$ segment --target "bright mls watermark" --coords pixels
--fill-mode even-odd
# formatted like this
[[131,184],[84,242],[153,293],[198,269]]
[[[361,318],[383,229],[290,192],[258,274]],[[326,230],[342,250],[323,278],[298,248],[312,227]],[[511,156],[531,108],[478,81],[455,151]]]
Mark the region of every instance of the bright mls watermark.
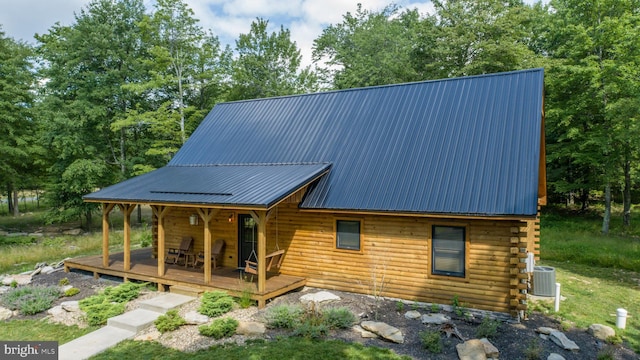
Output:
[[58,360],[58,341],[0,341],[0,359],[5,360],[17,360],[21,359],[38,360]]

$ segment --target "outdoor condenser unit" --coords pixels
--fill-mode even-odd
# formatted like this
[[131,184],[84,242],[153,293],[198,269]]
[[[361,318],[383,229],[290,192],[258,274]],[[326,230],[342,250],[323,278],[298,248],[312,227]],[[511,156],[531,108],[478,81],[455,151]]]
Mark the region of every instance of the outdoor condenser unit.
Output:
[[535,266],[533,273],[533,283],[532,294],[538,296],[544,296],[551,297],[555,296],[555,289],[556,277],[555,268],[546,266]]

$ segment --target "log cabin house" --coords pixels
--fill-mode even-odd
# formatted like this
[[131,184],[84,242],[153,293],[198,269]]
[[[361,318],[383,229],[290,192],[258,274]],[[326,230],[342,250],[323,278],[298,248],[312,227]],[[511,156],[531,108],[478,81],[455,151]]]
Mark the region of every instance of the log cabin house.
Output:
[[[167,166],[87,195],[84,200],[103,204],[103,255],[92,267],[70,259],[66,267],[86,268],[101,273],[154,281],[163,288],[188,284],[202,289],[221,288],[234,292],[242,290],[222,278],[225,274],[237,281],[247,259],[258,262],[252,290],[261,307],[268,299],[304,285],[449,305],[455,296],[467,307],[517,314],[526,308],[527,276],[524,263],[528,252],[539,253],[539,208],[546,200],[543,92],[543,69],[532,69],[495,74],[224,103],[216,105]],[[154,216],[153,274],[143,275],[135,270],[138,263],[149,262],[150,255],[138,260],[130,249],[128,214],[139,204],[151,205]],[[220,238],[225,241],[219,269],[212,269],[211,258],[205,256],[205,266],[194,273],[177,272],[181,266],[164,264],[167,248],[176,248],[184,235],[194,238],[193,252],[211,253],[212,240]],[[118,205],[125,215],[125,249],[123,254],[109,254],[109,212]],[[265,257],[276,249],[286,250],[278,270],[267,275]]]

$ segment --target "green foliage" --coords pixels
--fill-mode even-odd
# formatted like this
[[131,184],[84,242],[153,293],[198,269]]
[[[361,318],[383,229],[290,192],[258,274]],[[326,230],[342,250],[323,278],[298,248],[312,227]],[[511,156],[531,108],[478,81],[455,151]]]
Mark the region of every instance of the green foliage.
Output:
[[404,306],[405,304],[401,301],[397,301],[396,304],[396,311],[401,312],[405,311],[404,310]]
[[59,324],[51,323],[46,320],[23,320],[13,319],[9,321],[2,322],[2,326],[0,326],[0,339],[7,341],[58,341],[61,345],[98,329],[92,326],[81,328],[75,325],[70,326]]
[[248,289],[246,289],[241,292],[241,296],[237,299],[239,306],[243,309],[249,308],[251,306],[255,303],[255,301],[251,299],[251,291]]
[[160,333],[163,333],[175,330],[187,322],[179,315],[177,310],[169,310],[165,314],[158,317],[154,322],[157,329]]
[[187,353],[164,347],[157,342],[138,341],[128,340],[120,343],[114,347],[94,356],[94,360],[121,359],[132,359],[136,358],[145,359],[181,360],[187,357],[197,359],[283,359],[320,358],[324,360],[358,360],[365,359],[388,360],[411,360],[409,356],[396,355],[392,350],[373,346],[363,346],[362,344],[337,340],[321,341],[316,341],[300,337],[284,337],[273,341],[255,340],[242,345],[231,344],[220,346],[215,346],[192,353]]
[[122,314],[125,310],[125,303],[138,297],[141,286],[145,286],[145,283],[138,284],[130,282],[127,282],[115,287],[108,287],[98,294],[85,298],[79,301],[79,306],[82,311],[86,312],[89,325],[96,326],[105,324],[109,318]]
[[18,286],[18,284],[16,280],[12,280],[10,284],[10,287],[13,288],[17,288]]
[[611,347],[606,347],[598,351],[596,359],[599,360],[615,360],[615,352],[613,348]]
[[497,333],[500,324],[499,320],[491,319],[489,317],[485,317],[481,323],[476,329],[476,338],[486,338],[490,339],[495,337]]
[[66,290],[65,289],[64,296],[66,297],[70,297],[75,295],[79,293],[81,291],[77,288],[73,287]]
[[623,340],[621,336],[617,334],[616,335],[607,337],[606,341],[608,344],[615,345],[619,345],[623,343]]
[[70,284],[69,279],[65,277],[65,278],[60,279],[58,283],[59,286],[65,286]]
[[419,333],[420,340],[424,349],[425,349],[431,353],[436,354],[442,353],[443,349],[443,343],[440,332],[436,330],[424,330]]
[[303,307],[296,305],[291,305],[281,304],[283,305],[278,305],[268,308],[265,314],[266,325],[271,328],[276,328],[291,329],[298,325],[301,321],[301,318],[304,312]]
[[542,358],[543,350],[544,350],[542,346],[539,342],[537,338],[532,338],[529,342],[524,350],[524,355],[526,360],[539,360]]
[[224,291],[214,291],[210,292],[206,292],[202,295],[201,300],[201,304],[198,310],[201,314],[211,317],[216,317],[228,312],[232,309],[235,303],[233,298]]
[[436,313],[440,311],[440,306],[438,304],[432,303],[430,307],[430,311],[433,313]]
[[347,329],[351,327],[356,323],[357,319],[356,317],[350,309],[345,307],[338,307],[336,308],[329,308],[322,311],[323,317],[323,322],[331,329]]
[[238,325],[238,321],[232,318],[220,318],[215,320],[209,325],[201,325],[198,329],[200,334],[205,336],[212,337],[215,339],[219,339],[232,336],[235,332]]
[[28,315],[32,315],[47,310],[52,307],[53,303],[61,296],[61,292],[59,288],[55,286],[44,287],[40,286],[26,286],[13,288],[1,296],[1,301],[4,306],[12,310],[18,310],[21,314]]
[[293,329],[293,335],[312,339],[318,339],[323,337],[327,335],[329,330],[328,326],[323,323],[316,323],[310,319],[305,319]]

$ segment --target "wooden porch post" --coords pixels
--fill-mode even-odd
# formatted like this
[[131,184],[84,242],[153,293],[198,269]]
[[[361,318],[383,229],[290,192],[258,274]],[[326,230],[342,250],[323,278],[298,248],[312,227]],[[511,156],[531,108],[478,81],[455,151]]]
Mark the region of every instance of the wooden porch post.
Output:
[[130,217],[132,213],[136,206],[131,204],[118,204],[123,213],[124,219],[124,260],[123,271],[130,271],[131,235],[131,224]]
[[204,255],[205,253],[204,262],[204,283],[208,285],[211,281],[211,247],[212,233],[210,228],[210,224],[211,220],[220,209],[203,209],[199,208],[197,211],[199,215],[202,219],[204,224]]
[[102,264],[105,268],[109,267],[109,214],[115,205],[113,204],[103,203],[102,220],[102,230],[103,234],[102,245]]
[[165,206],[152,206],[152,209],[158,220],[158,276],[164,276],[165,270],[165,240],[164,217],[168,212],[169,208]]
[[[258,293],[263,294],[266,289],[266,259],[265,261],[266,253],[266,224],[271,211],[251,211],[251,215],[258,226],[258,242],[257,261],[258,265],[257,269],[258,275]],[[264,307],[264,301],[259,301],[259,307]]]

